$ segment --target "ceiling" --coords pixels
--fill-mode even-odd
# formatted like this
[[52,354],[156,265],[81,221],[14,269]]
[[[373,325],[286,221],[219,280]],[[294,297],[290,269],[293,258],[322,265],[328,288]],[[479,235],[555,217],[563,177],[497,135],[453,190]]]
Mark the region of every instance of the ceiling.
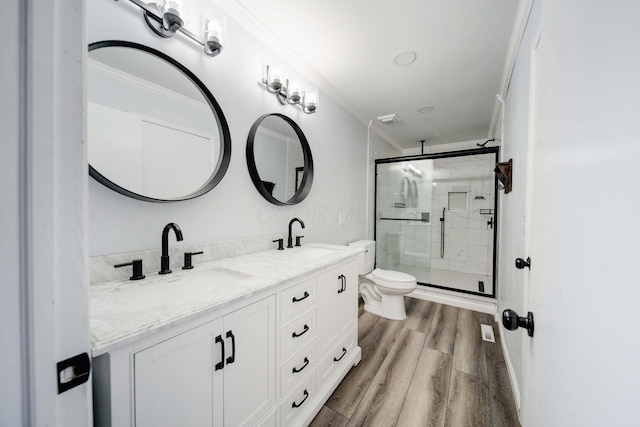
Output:
[[[300,0],[235,0],[245,14],[282,43],[325,83],[322,91],[338,94],[344,106],[366,121],[373,120],[394,143],[403,148],[417,147],[424,138],[429,145],[486,138],[488,134],[496,96],[499,91],[507,51],[519,0],[326,0],[322,1]],[[394,55],[409,50],[418,55],[412,64],[404,66],[394,65]],[[381,125],[376,118],[394,113],[400,118],[399,124]],[[418,109],[426,106],[435,107],[430,113],[419,113]],[[318,111],[323,107],[321,98]]]

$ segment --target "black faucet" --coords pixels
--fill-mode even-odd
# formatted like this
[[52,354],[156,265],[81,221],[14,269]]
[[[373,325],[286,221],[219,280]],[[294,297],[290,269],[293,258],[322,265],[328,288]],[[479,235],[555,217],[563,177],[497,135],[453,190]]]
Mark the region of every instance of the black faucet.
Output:
[[287,248],[293,248],[292,227],[292,226],[294,222],[298,222],[303,230],[305,227],[303,221],[298,218],[294,218],[289,222],[288,231],[288,243]]
[[180,228],[177,224],[173,223],[168,223],[164,228],[162,234],[162,246],[161,265],[161,269],[158,274],[166,274],[171,273],[170,264],[170,258],[168,252],[168,241],[169,231],[172,230],[175,232],[177,242],[178,241],[182,241],[183,239],[182,233]]

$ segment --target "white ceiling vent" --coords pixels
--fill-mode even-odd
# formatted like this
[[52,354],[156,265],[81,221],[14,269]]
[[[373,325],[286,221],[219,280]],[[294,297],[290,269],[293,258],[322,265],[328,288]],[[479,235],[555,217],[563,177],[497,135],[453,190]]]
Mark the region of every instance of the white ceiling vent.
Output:
[[392,124],[399,123],[399,119],[397,115],[398,114],[388,114],[390,115],[386,115],[377,117],[378,120],[382,123],[388,125]]

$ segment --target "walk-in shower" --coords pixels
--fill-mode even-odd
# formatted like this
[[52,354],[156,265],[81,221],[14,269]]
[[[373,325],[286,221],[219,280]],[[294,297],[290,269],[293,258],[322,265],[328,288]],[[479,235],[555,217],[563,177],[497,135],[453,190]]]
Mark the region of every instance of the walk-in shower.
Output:
[[404,272],[415,276],[419,285],[440,288],[495,298],[495,284],[494,280],[496,229],[496,179],[493,170],[498,160],[498,147],[489,147],[464,151],[376,160],[376,214],[375,229],[376,251],[376,267]]

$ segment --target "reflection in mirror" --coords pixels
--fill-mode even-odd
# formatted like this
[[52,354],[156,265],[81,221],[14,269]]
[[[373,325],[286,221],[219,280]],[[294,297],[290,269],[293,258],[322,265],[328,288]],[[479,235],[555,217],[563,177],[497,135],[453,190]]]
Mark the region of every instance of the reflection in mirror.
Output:
[[91,44],[87,72],[88,124],[88,150],[91,175],[109,188],[136,199],[151,201],[172,201],[189,199],[206,193],[218,183],[228,168],[230,153],[230,136],[222,111],[209,91],[195,75],[171,58],[154,49],[128,42],[111,41]]
[[260,117],[253,126],[249,135],[247,147],[247,160],[251,177],[259,192],[270,202],[279,205],[297,204],[304,199],[310,190],[313,174],[313,165],[311,153],[308,143],[302,131],[292,119],[280,114],[273,114]]

